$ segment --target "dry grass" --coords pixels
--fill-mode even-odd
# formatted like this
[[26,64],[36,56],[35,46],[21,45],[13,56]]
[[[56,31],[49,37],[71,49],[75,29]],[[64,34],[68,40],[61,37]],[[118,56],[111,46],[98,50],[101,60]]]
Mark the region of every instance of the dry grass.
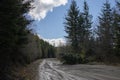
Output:
[[16,77],[16,79],[14,80],[38,80],[39,76],[39,66],[42,60],[38,60],[30,64],[25,67],[18,67],[20,68],[17,67],[14,72],[14,74]]

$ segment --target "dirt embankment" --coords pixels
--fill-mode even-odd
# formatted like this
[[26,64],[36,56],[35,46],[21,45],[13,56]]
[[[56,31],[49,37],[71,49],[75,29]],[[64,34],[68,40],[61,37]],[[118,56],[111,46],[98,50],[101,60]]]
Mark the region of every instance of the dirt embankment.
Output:
[[16,79],[14,80],[39,80],[39,66],[42,61],[43,60],[38,60],[24,67],[18,67],[20,68],[17,67],[15,71],[14,72],[14,73],[16,77],[15,76]]

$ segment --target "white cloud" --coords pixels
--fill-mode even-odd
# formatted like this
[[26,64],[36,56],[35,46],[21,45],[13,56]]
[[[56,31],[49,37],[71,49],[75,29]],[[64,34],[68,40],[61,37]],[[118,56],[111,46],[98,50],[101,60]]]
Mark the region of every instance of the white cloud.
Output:
[[56,38],[58,39],[43,39],[52,45],[56,47],[60,46],[64,46],[66,43],[65,39],[61,38]]
[[66,44],[66,40],[63,38],[50,39],[46,39],[41,36],[42,35],[37,34],[40,39],[42,39],[52,45],[56,47],[61,46],[67,45]]
[[53,8],[56,7],[63,5],[64,5],[69,1],[67,0],[33,0],[35,1],[30,4],[34,7],[34,8],[30,10],[29,15],[33,18],[39,20],[43,19],[47,16],[46,15],[49,11],[53,11]]

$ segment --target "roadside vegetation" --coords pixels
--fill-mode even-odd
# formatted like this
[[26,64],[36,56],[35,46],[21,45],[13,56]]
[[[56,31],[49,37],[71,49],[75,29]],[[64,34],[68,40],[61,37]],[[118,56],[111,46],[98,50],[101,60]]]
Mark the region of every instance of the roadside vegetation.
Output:
[[[116,5],[113,7],[111,7],[111,5],[108,0],[102,6],[100,15],[98,16],[97,23],[93,22],[92,20],[92,16],[89,11],[89,6],[85,0],[84,3],[83,10],[78,7],[75,0],[72,0],[71,4],[65,16],[65,20],[64,24],[65,28],[65,31],[67,34],[66,38],[67,42],[66,46],[62,46],[58,48],[58,52],[59,56],[58,57],[63,63],[70,64],[86,63],[91,62],[101,62],[109,64],[114,63],[120,63],[120,1],[118,0],[116,0]],[[97,25],[93,25],[93,23],[95,24]]]
[[0,35],[0,80],[16,80],[15,78],[17,77],[18,80],[24,80],[24,78],[21,78],[21,77],[14,74],[16,72],[16,68],[19,67],[23,67],[32,62],[38,59],[50,57],[55,57],[55,48],[51,45],[38,37],[37,35],[33,34],[31,30],[29,29],[29,25],[32,24],[32,20],[28,20],[26,17],[26,15],[29,11],[32,8],[30,4],[33,1],[31,0],[25,0],[27,1],[21,0],[0,0]]
[[16,80],[16,76],[18,80],[25,80],[19,76],[18,77],[15,73],[17,67],[23,67],[29,64],[38,59],[49,58],[53,58],[57,57],[59,59],[65,64],[73,64],[84,63],[93,62],[114,63],[120,63],[120,1],[116,0],[116,5],[112,8],[111,5],[108,0],[104,3],[102,8],[101,9],[101,13],[98,17],[97,25],[93,26],[92,15],[89,11],[89,6],[85,0],[84,4],[83,9],[80,10],[77,5],[75,0],[72,0],[70,7],[66,14],[65,19],[64,25],[65,27],[65,31],[68,35],[66,37],[67,42],[65,46],[54,47],[45,41],[39,38],[34,32],[29,29],[29,25],[31,25],[33,20],[26,19],[26,15],[29,11],[32,8],[30,4],[33,0],[26,0],[26,2],[22,2],[25,0],[0,0],[0,52],[0,80]]

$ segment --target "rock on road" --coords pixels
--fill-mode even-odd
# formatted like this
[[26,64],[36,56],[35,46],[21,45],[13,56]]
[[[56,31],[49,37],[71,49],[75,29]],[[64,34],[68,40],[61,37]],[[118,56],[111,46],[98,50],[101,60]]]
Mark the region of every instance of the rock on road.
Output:
[[85,65],[81,64],[77,65],[63,65],[58,61],[54,59],[44,59],[42,63],[39,66],[39,80],[120,80],[120,67],[107,66],[103,65]]

